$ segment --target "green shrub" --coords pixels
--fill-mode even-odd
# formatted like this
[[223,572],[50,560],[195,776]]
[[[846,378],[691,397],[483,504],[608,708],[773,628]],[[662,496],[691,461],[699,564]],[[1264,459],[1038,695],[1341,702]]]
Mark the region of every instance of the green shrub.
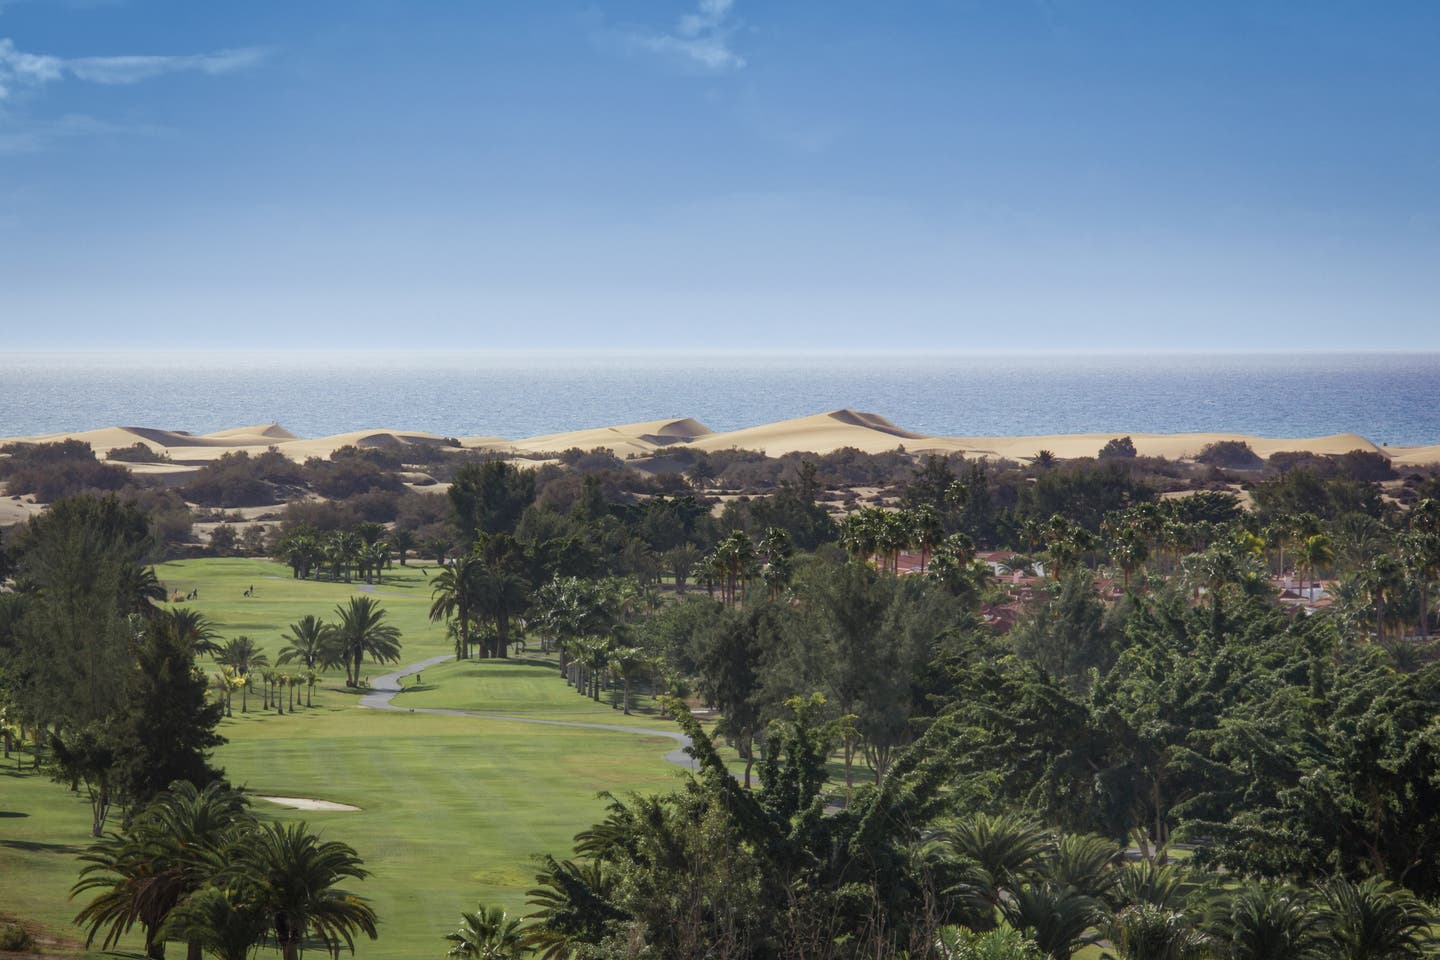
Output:
[[27,930],[20,924],[16,922],[6,922],[0,921],[0,951],[16,952],[29,951],[34,947],[33,939]]

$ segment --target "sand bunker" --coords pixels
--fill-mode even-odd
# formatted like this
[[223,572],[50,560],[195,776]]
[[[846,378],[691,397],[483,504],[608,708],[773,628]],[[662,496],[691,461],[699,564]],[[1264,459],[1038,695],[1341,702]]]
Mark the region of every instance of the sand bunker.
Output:
[[318,799],[274,796],[256,795],[257,799],[268,801],[275,804],[299,810],[337,812],[357,812],[362,809],[353,805]]

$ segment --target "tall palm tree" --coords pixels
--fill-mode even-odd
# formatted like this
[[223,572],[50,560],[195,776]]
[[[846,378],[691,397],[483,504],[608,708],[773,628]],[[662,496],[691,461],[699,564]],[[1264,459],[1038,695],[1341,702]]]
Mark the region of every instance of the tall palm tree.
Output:
[[1317,533],[1306,537],[1297,543],[1294,552],[1294,561],[1297,572],[1298,589],[1300,597],[1304,599],[1307,582],[1313,578],[1318,570],[1328,567],[1334,560],[1334,551],[1329,537],[1322,533]]
[[455,932],[447,935],[445,939],[453,944],[446,955],[457,960],[517,960],[526,953],[520,918],[512,918],[500,907],[487,907],[481,903],[475,912],[462,912],[460,926]]
[[414,534],[406,528],[398,527],[391,533],[390,540],[402,567],[406,566],[408,552],[415,548],[416,542]]
[[608,650],[608,667],[622,678],[623,686],[623,713],[629,716],[631,704],[631,692],[633,680],[645,674],[651,668],[651,662],[640,648],[627,646]]
[[456,659],[466,659],[469,654],[471,617],[479,598],[479,575],[484,562],[475,554],[467,554],[456,559],[452,565],[444,567],[432,580],[432,603],[429,613],[430,622],[452,619],[457,628],[456,643]]
[[662,561],[673,577],[676,594],[684,596],[691,575],[701,560],[701,553],[695,545],[687,542],[664,552],[661,556]]
[[482,563],[476,574],[477,593],[474,611],[490,620],[495,626],[494,640],[488,655],[493,657],[508,658],[512,621],[523,613],[529,597],[529,582],[504,563]]
[[[1419,602],[1419,635],[1422,640],[1428,640],[1428,628],[1431,587],[1440,575],[1440,532],[1431,531],[1416,524],[1404,537],[1402,544],[1402,557],[1416,586]],[[1421,503],[1433,504],[1438,502],[1427,499]]]
[[379,663],[399,662],[401,634],[393,624],[385,622],[388,614],[375,599],[368,596],[353,596],[344,604],[336,605],[337,620],[336,633],[340,658],[347,671],[347,686],[359,686],[363,661],[367,655]]
[[289,632],[280,636],[287,644],[280,649],[276,661],[279,665],[298,662],[311,671],[327,668],[338,663],[335,628],[312,614],[308,614],[290,625]]
[[367,544],[361,548],[358,559],[367,582],[371,583],[383,581],[383,568],[390,563],[390,545],[381,539]]
[[920,573],[926,572],[929,559],[936,547],[945,537],[944,526],[937,511],[930,504],[922,504],[909,513],[911,541],[918,546],[921,551]]
[[256,903],[263,913],[285,960],[299,960],[300,948],[308,936],[316,938],[333,954],[337,954],[342,944],[353,953],[356,934],[377,938],[377,915],[366,899],[337,886],[344,881],[364,879],[368,874],[353,847],[337,841],[323,841],[303,822],[262,822],[242,850],[239,865]]

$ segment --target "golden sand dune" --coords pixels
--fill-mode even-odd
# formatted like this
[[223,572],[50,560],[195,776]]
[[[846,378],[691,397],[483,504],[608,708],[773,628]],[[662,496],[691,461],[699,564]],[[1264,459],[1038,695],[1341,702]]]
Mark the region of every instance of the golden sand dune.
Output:
[[891,451],[900,446],[911,452],[922,450],[958,451],[961,445],[952,438],[930,437],[903,430],[881,416],[843,409],[835,411],[722,433],[711,433],[687,445],[704,450],[742,449],[762,451],[773,457],[793,452],[828,453],[843,447],[852,447],[868,453]]
[[242,439],[248,441],[255,440],[286,441],[300,439],[277,423],[270,424],[233,428],[204,435],[208,439]]
[[[460,441],[464,447],[517,455],[606,447],[620,457],[649,455],[668,446],[688,446],[698,450],[750,449],[776,456],[792,452],[828,453],[847,446],[875,454],[903,447],[910,453],[943,452],[1029,461],[1043,448],[1063,459],[1094,456],[1115,434],[1085,434],[1003,437],[932,436],[908,431],[879,415],[845,409],[717,434],[693,418],[676,418],[578,430],[513,440],[486,436],[466,437]],[[301,439],[276,424],[226,429],[202,436],[151,428],[121,427],[4,440],[51,442],[70,438],[86,441],[99,453],[141,442],[180,465],[196,466],[238,449],[257,454],[272,446],[298,462],[310,457],[326,457],[343,445],[392,448],[402,452],[407,446],[445,444],[440,434],[394,429],[359,430],[321,438]],[[1177,459],[1194,458],[1208,444],[1226,440],[1246,442],[1262,458],[1283,450],[1335,455],[1357,450],[1380,452],[1401,467],[1440,463],[1440,446],[1379,447],[1358,433],[1309,438],[1271,438],[1219,432],[1182,434],[1129,434],[1139,454]],[[140,467],[142,473],[179,473],[179,468]]]
[[556,452],[574,448],[586,450],[602,447],[608,448],[622,458],[632,454],[647,455],[664,446],[714,436],[709,429],[694,419],[678,418],[580,430],[516,440],[503,445],[517,452]]

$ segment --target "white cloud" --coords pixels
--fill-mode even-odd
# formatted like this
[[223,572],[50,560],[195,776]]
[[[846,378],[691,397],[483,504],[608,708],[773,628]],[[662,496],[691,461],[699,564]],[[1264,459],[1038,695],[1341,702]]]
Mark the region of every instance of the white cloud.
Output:
[[29,53],[18,49],[10,38],[0,38],[0,100],[4,100],[19,89],[37,87],[60,80],[67,75],[83,81],[109,85],[131,84],[165,74],[194,72],[211,75],[223,74],[250,67],[264,58],[266,51],[260,48],[241,48],[202,54],[167,56],[138,55],[67,58]]
[[691,66],[714,72],[737,70],[745,67],[746,61],[731,45],[739,24],[732,14],[734,0],[700,0],[697,9],[681,16],[671,31],[662,33],[636,29],[625,34],[625,40],[633,48],[676,59]]

